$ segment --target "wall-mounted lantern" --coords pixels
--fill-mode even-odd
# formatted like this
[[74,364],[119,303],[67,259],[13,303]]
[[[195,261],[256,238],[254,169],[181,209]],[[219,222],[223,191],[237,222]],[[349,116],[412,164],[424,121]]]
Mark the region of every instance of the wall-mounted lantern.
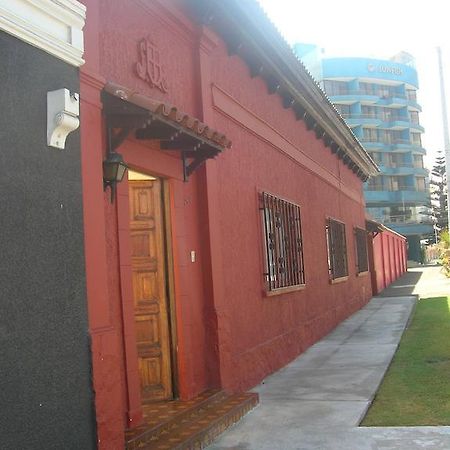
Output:
[[112,150],[112,137],[111,135],[112,131],[110,127],[108,127],[108,150],[106,159],[103,162],[103,177],[104,191],[109,185],[111,192],[111,203],[113,203],[116,189],[116,184],[122,180],[128,167],[124,161],[122,155],[113,151]]
[[116,183],[121,182],[128,167],[119,153],[108,153],[107,159],[103,161],[103,173],[104,191],[109,185],[111,192],[111,203],[113,203],[116,189]]

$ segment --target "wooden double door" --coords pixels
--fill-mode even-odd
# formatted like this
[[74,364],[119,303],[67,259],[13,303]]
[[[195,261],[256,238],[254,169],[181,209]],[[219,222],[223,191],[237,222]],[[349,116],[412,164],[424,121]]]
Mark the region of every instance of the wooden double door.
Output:
[[164,205],[162,193],[162,181],[151,177],[147,179],[129,180],[129,201],[131,244],[131,254],[133,289],[135,324],[139,371],[141,387],[141,395],[144,403],[155,401],[168,400],[173,398],[171,350],[172,343],[170,329],[170,312],[168,294],[167,272],[168,272],[165,222],[164,217]]

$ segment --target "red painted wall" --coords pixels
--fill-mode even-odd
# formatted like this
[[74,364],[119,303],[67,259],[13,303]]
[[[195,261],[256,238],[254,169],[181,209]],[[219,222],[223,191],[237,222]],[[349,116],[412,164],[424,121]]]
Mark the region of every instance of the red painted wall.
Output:
[[[292,111],[283,109],[280,98],[275,95],[268,95],[264,81],[259,78],[252,79],[244,62],[237,56],[229,57],[221,42],[211,56],[213,60],[211,77],[213,81],[214,124],[232,138],[234,146],[217,160],[215,182],[218,187],[220,226],[217,239],[221,241],[222,271],[224,275],[223,301],[228,312],[218,319],[223,323],[223,340],[228,340],[229,357],[222,369],[222,384],[229,389],[246,389],[261,381],[266,375],[281,367],[327,333],[343,319],[363,305],[371,295],[369,276],[357,277],[353,233],[353,226],[365,227],[361,182],[306,128],[304,123],[296,120]],[[259,214],[257,193],[262,190],[268,191],[299,204],[301,208],[306,278],[306,290],[272,297],[263,296],[263,261],[261,219]],[[326,258],[325,221],[329,215],[346,223],[350,278],[345,283],[333,285],[329,283]],[[310,166],[311,161],[318,165],[314,172],[305,168]],[[339,190],[334,183],[341,185],[346,193]]]
[[373,239],[374,255],[374,262],[376,289],[374,289],[374,295],[380,292],[386,287],[397,279],[406,272],[407,268],[406,251],[406,238],[386,228],[385,231],[377,234]]
[[[173,104],[223,132],[233,141],[233,147],[197,171],[186,184],[182,182],[181,162],[177,155],[161,152],[158,147],[129,139],[119,149],[132,168],[168,179],[170,190],[170,207],[178,345],[179,395],[185,400],[212,386],[241,391],[251,387],[298,355],[371,298],[370,276],[357,276],[353,227],[365,227],[364,201],[361,181],[288,109],[284,109],[278,95],[269,95],[263,79],[250,77],[248,68],[238,56],[229,57],[221,39],[209,30],[193,24],[183,12],[181,1],[167,1],[83,0],[88,9],[85,32],[86,64],[82,69],[81,116],[88,295],[93,352],[93,365],[99,448],[111,450],[123,449],[124,429],[140,422],[141,415],[130,285],[127,235],[127,182],[120,184],[116,203],[110,204],[109,193],[103,194],[101,165],[105,149],[100,93],[105,81],[112,81]],[[263,294],[263,248],[261,224],[258,208],[258,193],[262,189],[301,205],[306,283],[305,290],[269,297]],[[349,276],[343,283],[329,284],[324,221],[330,216],[346,223]],[[160,50],[169,92],[164,94],[137,77],[134,66],[138,59],[138,42],[144,38],[152,39]],[[196,263],[190,261],[191,249],[196,251]]]

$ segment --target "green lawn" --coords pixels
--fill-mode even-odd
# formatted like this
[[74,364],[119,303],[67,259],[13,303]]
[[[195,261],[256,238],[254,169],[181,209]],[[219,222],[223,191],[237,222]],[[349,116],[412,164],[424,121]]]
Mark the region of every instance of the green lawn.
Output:
[[421,299],[417,304],[412,323],[404,333],[397,351],[372,405],[363,421],[361,426],[403,426],[450,425],[450,296],[433,298]]

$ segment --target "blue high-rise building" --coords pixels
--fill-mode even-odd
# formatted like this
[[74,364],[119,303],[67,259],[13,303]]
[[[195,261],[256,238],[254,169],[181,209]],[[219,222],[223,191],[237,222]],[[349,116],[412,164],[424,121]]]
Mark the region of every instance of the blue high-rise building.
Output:
[[365,187],[366,210],[373,218],[407,237],[409,245],[409,259],[420,260],[420,239],[431,234],[433,230],[428,214],[429,197],[428,172],[424,167],[423,158],[426,152],[422,145],[421,135],[424,131],[419,120],[420,106],[417,102],[418,79],[412,56],[403,52],[388,60],[350,57],[332,58],[324,57],[317,47],[300,44],[294,46],[294,50],[318,81],[339,112],[380,168],[382,174],[369,180]]

